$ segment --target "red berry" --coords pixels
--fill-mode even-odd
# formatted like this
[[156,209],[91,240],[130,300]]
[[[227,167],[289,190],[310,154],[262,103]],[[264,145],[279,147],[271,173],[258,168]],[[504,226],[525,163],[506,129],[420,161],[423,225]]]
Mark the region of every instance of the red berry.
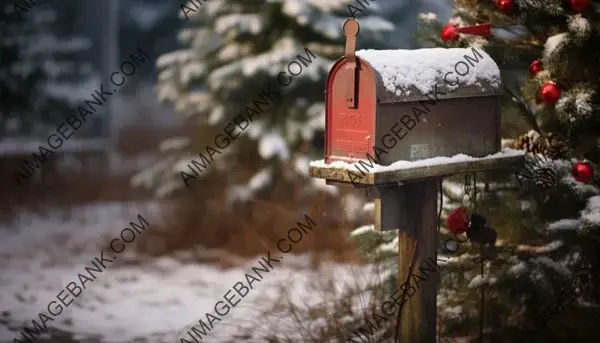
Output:
[[572,170],[572,175],[576,181],[584,183],[588,183],[592,181],[594,174],[594,170],[592,165],[586,162],[578,162],[573,165]]
[[546,82],[540,89],[540,98],[544,104],[550,105],[556,103],[560,97],[561,93],[561,91],[559,87],[553,82]]
[[469,225],[466,208],[461,206],[455,209],[448,215],[447,222],[447,229],[451,232],[455,234],[459,234],[467,231]]
[[534,60],[531,64],[529,68],[529,70],[531,75],[534,76],[538,73],[543,70],[542,64],[540,60]]
[[498,8],[502,13],[507,14],[511,13],[514,7],[514,1],[512,0],[497,0],[497,2],[496,3]]
[[458,40],[459,36],[459,35],[456,30],[456,26],[452,24],[449,24],[445,26],[441,32],[441,36],[442,40],[446,42],[450,41],[454,41]]
[[571,9],[575,12],[581,12],[585,10],[589,4],[589,0],[571,0],[569,1]]

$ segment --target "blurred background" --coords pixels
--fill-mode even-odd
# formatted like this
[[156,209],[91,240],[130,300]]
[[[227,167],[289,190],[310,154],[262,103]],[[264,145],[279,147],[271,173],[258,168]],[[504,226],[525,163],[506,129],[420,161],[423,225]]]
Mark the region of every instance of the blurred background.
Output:
[[[378,287],[389,289],[396,268],[378,259],[365,260],[364,241],[379,253],[394,252],[395,232],[380,237],[388,247],[381,250],[382,241],[356,240],[352,230],[372,231],[372,195],[360,190],[333,187],[308,176],[309,161],[323,158],[325,81],[331,65],[343,55],[345,38],[340,27],[349,15],[348,5],[361,6],[350,0],[197,0],[197,4],[165,0],[63,0],[33,4],[4,2],[0,30],[0,183],[3,195],[0,199],[0,342],[28,341],[20,333],[86,266],[141,214],[150,224],[82,294],[35,339],[40,342],[183,342],[186,330],[204,316],[247,270],[308,213],[317,227],[293,247],[293,255],[263,279],[239,305],[203,339],[207,342],[337,342],[360,326]],[[440,45],[438,23],[447,23],[453,12],[453,2],[445,0],[362,0],[366,8],[355,14],[361,26],[356,49],[412,49]],[[281,102],[267,108],[230,146],[220,151],[203,172],[194,174],[187,165],[209,146],[228,123],[256,98],[263,86],[307,48],[317,56],[284,90]],[[466,273],[459,264],[459,277],[446,280],[441,291],[444,341],[466,342],[478,336],[477,293],[467,288],[477,271]],[[502,185],[492,189],[484,179],[480,196],[483,210],[504,240],[518,244],[530,238],[543,245],[550,241],[521,231],[525,214],[535,210]],[[44,162],[31,173],[22,164],[36,155],[59,126],[103,86],[111,93],[110,78],[133,54],[140,62],[131,74],[61,147],[41,158]],[[463,176],[444,181],[444,216],[464,200]],[[503,136],[514,137],[529,128],[516,114],[518,106],[505,108]],[[506,77],[518,81],[531,60],[498,63]],[[186,187],[181,171],[193,176]],[[509,325],[499,319],[488,325]],[[140,49],[148,56],[141,63]],[[464,298],[465,309],[457,309]]]
[[[148,0],[60,1],[29,5],[25,2],[5,3],[2,16],[1,76],[9,86],[2,90],[2,115],[0,119],[0,181],[5,194],[1,199],[2,269],[0,339],[11,342],[47,305],[98,254],[101,248],[140,214],[152,224],[93,285],[50,325],[51,329],[39,337],[52,341],[86,340],[173,342],[181,329],[200,318],[243,274],[244,267],[268,250],[307,213],[317,224],[318,235],[308,236],[293,248],[300,258],[279,272],[284,275],[301,268],[298,287],[302,295],[316,264],[333,263],[329,268],[348,277],[356,267],[347,264],[358,260],[348,234],[358,222],[365,199],[361,191],[342,196],[338,189],[308,177],[308,160],[322,157],[324,119],[323,90],[328,68],[342,54],[344,42],[340,24],[350,15],[344,1],[208,1],[200,7],[182,1]],[[285,102],[276,108],[270,107],[257,123],[228,147],[205,171],[186,188],[179,172],[203,150],[233,117],[257,96],[270,68],[280,72],[305,46],[319,56],[284,94]],[[414,33],[420,12],[435,12],[448,19],[451,5],[443,1],[387,1],[373,3],[361,15],[370,22],[361,23],[360,48],[416,48]],[[19,186],[15,174],[24,172],[20,165],[45,146],[48,136],[100,88],[131,54],[140,57],[139,48],[149,55],[125,82],[74,134]],[[263,293],[292,276],[277,275],[260,286]],[[253,306],[246,304],[251,309],[237,309],[230,315],[246,319]],[[226,330],[211,335],[228,336]],[[152,293],[139,289],[144,283]]]

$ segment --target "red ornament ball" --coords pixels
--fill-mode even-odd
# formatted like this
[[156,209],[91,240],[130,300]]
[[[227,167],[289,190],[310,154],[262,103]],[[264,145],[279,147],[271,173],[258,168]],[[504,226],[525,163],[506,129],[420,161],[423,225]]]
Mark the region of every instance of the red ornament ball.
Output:
[[441,36],[442,40],[446,42],[450,41],[454,41],[458,40],[459,36],[458,32],[456,31],[457,27],[456,26],[452,24],[448,24],[443,28],[441,32]]
[[594,170],[592,165],[586,162],[578,162],[573,165],[572,170],[572,175],[576,181],[588,184],[593,178],[594,174]]
[[584,11],[587,7],[589,4],[589,0],[570,0],[569,2],[570,6],[573,11],[578,13]]
[[531,75],[534,76],[538,73],[543,70],[542,64],[540,60],[534,60],[530,65],[529,70]]
[[556,103],[560,97],[561,93],[561,91],[559,87],[553,82],[546,82],[540,89],[540,93],[539,91],[540,98],[542,102],[548,105]]
[[514,8],[514,1],[512,0],[497,0],[496,3],[497,6],[500,11],[505,14],[508,14],[512,12]]
[[460,234],[466,232],[469,227],[469,222],[466,208],[461,206],[455,209],[448,215],[447,222],[447,229],[451,232],[455,234]]

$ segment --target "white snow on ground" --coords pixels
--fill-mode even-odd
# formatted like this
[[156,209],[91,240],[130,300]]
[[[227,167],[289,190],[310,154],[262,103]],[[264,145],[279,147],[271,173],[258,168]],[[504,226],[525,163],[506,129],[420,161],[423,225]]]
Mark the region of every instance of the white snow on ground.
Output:
[[[52,327],[75,334],[74,338],[99,337],[102,342],[132,342],[137,338],[144,338],[151,342],[175,342],[176,335],[185,327],[202,319],[206,322],[205,312],[214,312],[215,305],[236,282],[243,281],[244,273],[254,266],[259,257],[247,261],[235,268],[222,270],[215,267],[179,259],[174,256],[143,260],[130,249],[117,256],[117,260],[93,281],[69,307],[47,324]],[[70,282],[76,281],[76,276],[100,251],[99,244],[118,236],[121,230],[140,213],[150,222],[150,230],[158,218],[159,204],[129,204],[118,203],[93,205],[79,209],[70,219],[53,216],[46,218],[23,213],[17,222],[0,228],[0,312],[9,313],[8,325],[0,324],[0,341],[11,341],[20,334],[18,326],[37,318],[39,312],[47,312],[48,303]],[[204,341],[221,342],[231,338],[242,324],[262,329],[288,327],[293,334],[292,319],[261,313],[275,307],[275,301],[287,294],[292,302],[306,308],[304,303],[313,304],[323,302],[323,293],[310,286],[316,281],[330,277],[338,291],[376,279],[370,268],[336,264],[323,264],[320,271],[310,269],[306,256],[284,255],[285,259],[259,282],[254,284],[254,289],[210,331]],[[226,256],[231,261],[237,261],[236,256]]]

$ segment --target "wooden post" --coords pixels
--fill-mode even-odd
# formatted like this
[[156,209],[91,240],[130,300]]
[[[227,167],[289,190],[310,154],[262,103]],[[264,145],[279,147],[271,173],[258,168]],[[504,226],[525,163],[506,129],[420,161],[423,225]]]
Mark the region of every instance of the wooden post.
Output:
[[[425,272],[420,272],[418,268],[427,266],[437,259],[437,199],[439,178],[430,178],[423,181],[413,182],[404,184],[399,191],[404,195],[397,196],[399,208],[397,209],[398,219],[403,227],[398,234],[399,239],[398,252],[398,287],[405,283],[413,257],[414,242],[417,241],[417,250],[411,274],[423,277],[428,274],[429,280],[420,281],[417,288],[416,281],[411,277],[407,280],[411,286],[416,288],[415,293],[409,296],[401,311],[399,342],[422,343],[436,343],[436,302],[439,273]],[[382,199],[384,207],[386,199]]]

